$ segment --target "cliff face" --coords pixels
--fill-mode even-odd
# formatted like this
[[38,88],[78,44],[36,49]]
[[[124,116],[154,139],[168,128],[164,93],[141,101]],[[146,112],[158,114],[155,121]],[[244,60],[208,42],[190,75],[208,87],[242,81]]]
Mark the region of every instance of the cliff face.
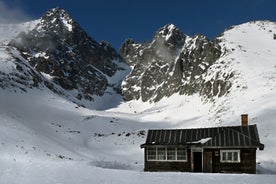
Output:
[[[186,94],[190,95],[195,93],[199,93],[204,96],[209,97],[216,95],[222,95],[226,94],[231,85],[226,82],[217,80],[216,78],[211,79],[215,81],[216,85],[211,86],[209,81],[204,80],[207,70],[221,55],[221,48],[216,41],[213,42],[208,40],[204,35],[198,35],[191,37],[185,35],[176,27],[171,24],[163,27],[155,34],[151,43],[136,43],[132,40],[127,40],[122,46],[120,50],[120,55],[133,69],[132,71],[124,81],[122,87],[122,91],[123,97],[127,100],[138,99],[140,98],[144,101],[158,101],[166,96],[170,96],[175,93]],[[212,91],[218,91],[218,88],[223,88],[219,94]]]
[[[51,81],[65,90],[77,90],[75,96],[79,99],[93,100],[93,95],[99,96],[103,95],[108,86],[113,85],[108,83],[108,77],[112,77],[117,72],[124,69],[118,66],[119,61],[119,57],[116,51],[106,42],[99,43],[89,37],[83,29],[63,10],[59,8],[55,8],[50,10],[43,16],[35,27],[27,32],[23,32],[14,39],[10,41],[8,45],[17,48],[22,55],[36,71],[50,76]],[[52,88],[50,84],[48,88]]]

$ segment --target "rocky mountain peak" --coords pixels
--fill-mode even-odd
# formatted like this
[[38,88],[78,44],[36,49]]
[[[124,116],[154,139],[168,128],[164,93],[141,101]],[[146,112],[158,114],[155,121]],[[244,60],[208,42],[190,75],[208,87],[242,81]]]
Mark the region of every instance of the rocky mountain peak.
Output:
[[49,17],[56,17],[54,18],[65,17],[70,18],[70,15],[63,9],[59,7],[55,7],[57,8],[53,8],[49,10],[48,10],[42,18]]
[[160,38],[164,43],[165,45],[176,48],[177,47],[183,46],[184,42],[185,44],[186,35],[183,34],[175,25],[171,24],[168,24],[158,30],[155,34],[153,38],[153,43],[154,41],[158,42],[159,41],[160,43]]
[[66,90],[75,90],[74,94],[79,99],[93,100],[93,95],[103,95],[105,91],[110,85],[107,78],[113,76],[118,70],[122,70],[122,68],[118,66],[119,56],[114,48],[112,48],[108,42],[98,43],[92,38],[63,10],[59,8],[55,8],[48,11],[40,20],[40,21],[35,28],[27,32],[23,32],[14,39],[7,45],[17,48],[25,59],[29,62],[34,69],[42,73],[49,75],[51,80],[52,81]]
[[[179,29],[173,24],[168,24],[162,27],[156,32],[154,37],[160,37],[158,36],[165,38],[167,40],[168,40],[170,36],[174,34],[175,32],[179,32]],[[182,34],[181,32],[180,34]]]
[[[221,52],[220,46],[216,43],[208,40],[208,38],[202,35],[196,35],[193,37],[189,37],[182,33],[177,27],[172,24],[168,24],[158,30],[154,36],[150,44],[138,44],[131,40],[127,40],[123,45],[120,52],[121,56],[126,62],[132,66],[133,70],[124,81],[122,87],[123,87],[122,91],[123,95],[126,100],[138,99],[142,98],[142,101],[158,101],[165,97],[176,93],[185,94],[191,94],[198,93],[211,98],[213,93],[209,83],[203,80],[205,74],[208,69],[220,56]],[[221,88],[221,84],[225,90],[221,90],[221,95],[225,94],[230,87],[219,83],[216,88]]]
[[73,20],[68,13],[64,10],[58,7],[56,8],[50,9],[50,10],[45,13],[45,14],[41,19],[41,24],[40,24],[44,29],[47,28],[54,29],[52,28],[59,29],[63,29],[63,31],[72,31],[73,28],[77,26],[77,23],[73,21]]

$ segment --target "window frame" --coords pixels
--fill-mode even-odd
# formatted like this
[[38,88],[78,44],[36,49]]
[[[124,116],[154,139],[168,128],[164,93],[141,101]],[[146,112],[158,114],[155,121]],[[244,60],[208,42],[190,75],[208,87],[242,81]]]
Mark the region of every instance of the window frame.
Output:
[[177,148],[166,148],[166,160],[171,161],[176,161],[177,159],[177,155],[176,151],[177,153]]
[[[223,163],[239,163],[241,162],[240,155],[240,150],[220,150],[220,162]],[[235,156],[233,155],[237,154],[237,160],[233,158],[235,158]]]
[[[157,160],[157,153],[156,148],[149,147],[151,148],[147,148],[147,160]],[[151,154],[148,154],[150,153],[151,151]],[[154,154],[152,154],[153,153],[154,151]],[[152,150],[149,150],[150,149]]]
[[[168,147],[148,147],[147,150],[147,161],[152,161],[169,162],[187,162],[188,160],[188,155],[187,150],[186,148]],[[162,155],[158,156],[158,151],[162,150],[163,148],[165,151],[165,157],[162,157]],[[178,157],[179,150],[182,150],[183,155],[179,156]],[[153,154],[149,154],[151,151],[152,153],[154,148],[155,150],[155,155]],[[172,158],[173,156],[173,159],[170,159],[170,157]],[[179,158],[184,158],[182,159],[177,159]],[[169,153],[168,155],[168,151],[169,149]],[[149,150],[150,149],[152,150]],[[175,150],[172,150],[173,149]]]

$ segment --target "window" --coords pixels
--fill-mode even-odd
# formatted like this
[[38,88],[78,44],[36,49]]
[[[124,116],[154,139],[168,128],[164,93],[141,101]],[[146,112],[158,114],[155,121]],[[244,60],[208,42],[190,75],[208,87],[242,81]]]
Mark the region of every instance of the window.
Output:
[[176,160],[176,148],[167,148],[167,160]]
[[177,151],[177,160],[186,160],[187,159],[187,155],[186,150],[185,148],[178,148]]
[[187,161],[187,152],[185,148],[164,148],[159,147],[155,148],[147,148],[147,160],[150,161]]
[[166,148],[157,148],[157,160],[166,160]]
[[236,163],[240,162],[240,150],[222,150],[220,151],[221,155],[220,153],[221,157],[219,158],[221,158],[221,162],[232,163]]
[[156,160],[156,148],[148,148],[148,160]]

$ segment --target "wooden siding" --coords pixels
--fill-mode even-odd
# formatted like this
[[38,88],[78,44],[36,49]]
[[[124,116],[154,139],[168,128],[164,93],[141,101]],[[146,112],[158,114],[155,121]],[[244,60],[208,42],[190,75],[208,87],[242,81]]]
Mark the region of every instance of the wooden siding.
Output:
[[219,152],[221,151],[218,149],[214,150],[213,151],[213,172],[218,173],[246,173],[255,174],[256,172],[256,149],[240,149],[240,162],[238,163],[223,163],[220,161],[220,153],[219,154],[219,155],[215,156],[215,152]]
[[[220,160],[220,149],[204,149],[203,154],[203,172],[214,173],[243,173],[256,174],[256,149],[240,149],[240,163],[222,163]],[[172,171],[189,172],[193,172],[192,163],[192,159],[191,155],[192,155],[191,149],[187,149],[187,162],[179,161],[149,161],[145,158],[147,158],[147,151],[144,152],[145,156],[144,165],[144,171]]]

